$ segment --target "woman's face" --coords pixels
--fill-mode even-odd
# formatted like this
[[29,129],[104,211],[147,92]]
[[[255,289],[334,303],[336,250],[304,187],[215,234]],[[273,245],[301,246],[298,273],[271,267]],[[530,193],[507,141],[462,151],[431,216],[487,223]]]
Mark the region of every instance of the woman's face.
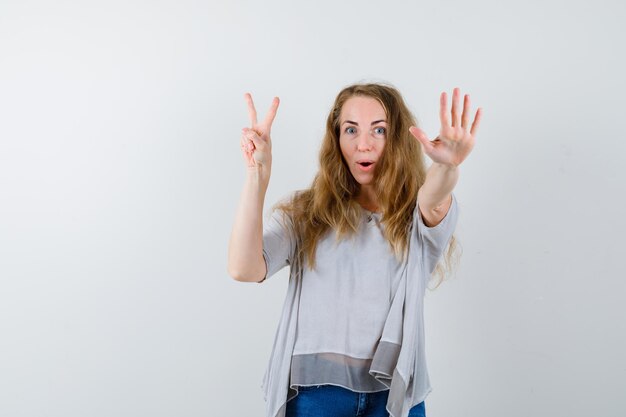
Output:
[[381,104],[375,98],[360,96],[353,96],[346,101],[342,108],[340,117],[339,140],[342,154],[355,180],[362,185],[369,185],[373,183],[374,170],[385,146],[387,127],[385,112]]

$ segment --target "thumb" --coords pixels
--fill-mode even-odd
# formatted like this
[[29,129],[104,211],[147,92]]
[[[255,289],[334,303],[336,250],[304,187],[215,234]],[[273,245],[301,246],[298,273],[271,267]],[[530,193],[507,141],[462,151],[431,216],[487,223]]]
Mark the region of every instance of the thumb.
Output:
[[414,126],[413,126],[409,128],[410,133],[420,142],[425,149],[425,151],[427,150],[431,150],[433,147],[430,140],[428,138],[426,134],[420,129]]
[[243,127],[242,132],[245,138],[253,143],[255,148],[263,147],[265,144],[264,142],[257,133],[257,132],[252,129],[248,128],[244,128]]

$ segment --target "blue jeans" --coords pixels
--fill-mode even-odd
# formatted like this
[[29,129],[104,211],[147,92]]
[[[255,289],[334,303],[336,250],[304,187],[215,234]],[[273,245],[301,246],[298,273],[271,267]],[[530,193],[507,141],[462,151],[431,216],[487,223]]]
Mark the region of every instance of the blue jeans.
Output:
[[[367,393],[359,393],[336,385],[315,385],[298,387],[299,395],[287,402],[286,417],[389,417],[386,407],[389,390]],[[421,402],[410,409],[409,417],[425,417],[425,404]]]

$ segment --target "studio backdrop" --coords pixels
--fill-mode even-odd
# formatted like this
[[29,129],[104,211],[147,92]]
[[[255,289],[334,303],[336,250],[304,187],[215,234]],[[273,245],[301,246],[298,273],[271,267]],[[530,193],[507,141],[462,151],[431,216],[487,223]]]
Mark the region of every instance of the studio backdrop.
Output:
[[266,215],[278,200],[311,185],[327,116],[336,94],[347,85],[364,80],[394,84],[429,137],[438,135],[440,93],[458,87],[485,111],[474,150],[462,166],[456,190],[460,213],[456,234],[464,252],[455,273],[425,297],[426,352],[433,391],[425,401],[429,417],[623,416],[626,338],[624,261],[626,136],[623,129],[626,63],[623,51],[625,5],[618,0],[582,1],[318,1],[314,2],[183,0],[142,1],[6,0],[0,1],[0,415],[9,417],[265,416],[261,385],[288,283],[287,267],[262,284],[236,282],[227,273],[228,241],[246,170],[239,146],[241,128],[249,125],[244,93],[251,92],[262,118],[275,95],[282,100],[272,130],[273,168],[265,203]]

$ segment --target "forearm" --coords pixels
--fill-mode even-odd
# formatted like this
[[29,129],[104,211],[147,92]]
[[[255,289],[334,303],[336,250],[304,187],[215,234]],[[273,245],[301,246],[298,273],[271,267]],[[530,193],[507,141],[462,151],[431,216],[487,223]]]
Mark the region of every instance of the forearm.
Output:
[[434,210],[450,202],[450,195],[458,181],[459,175],[459,170],[458,166],[446,165],[434,162],[428,170],[425,181],[418,193],[419,197],[420,205],[424,210]]
[[228,256],[228,271],[230,276],[239,281],[260,281],[265,275],[265,264],[262,251],[263,239],[263,211],[265,195],[269,182],[269,173],[264,172],[261,167],[247,170],[247,175],[241,195],[234,222],[229,243]]

